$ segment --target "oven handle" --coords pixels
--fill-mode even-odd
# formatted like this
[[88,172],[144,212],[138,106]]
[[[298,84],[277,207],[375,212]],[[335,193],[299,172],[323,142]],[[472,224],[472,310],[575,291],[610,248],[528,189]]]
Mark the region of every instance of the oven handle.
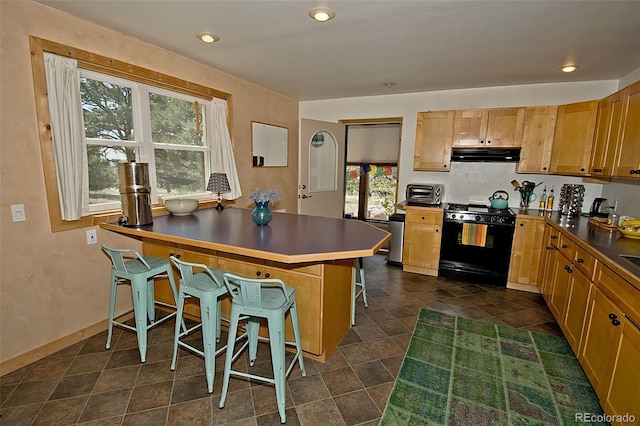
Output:
[[490,227],[494,226],[501,227],[510,227],[515,228],[515,224],[499,223],[493,222],[489,223],[485,222],[467,221],[454,220],[450,219],[444,219],[444,222],[460,224],[461,225],[465,223],[479,224],[483,224],[488,226]]

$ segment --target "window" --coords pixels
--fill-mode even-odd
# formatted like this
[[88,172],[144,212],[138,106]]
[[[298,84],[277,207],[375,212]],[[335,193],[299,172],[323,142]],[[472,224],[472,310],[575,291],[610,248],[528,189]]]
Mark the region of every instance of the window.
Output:
[[397,187],[398,163],[400,140],[401,120],[395,121],[353,122],[347,125],[347,158],[345,174],[345,204],[344,208],[345,216],[362,220],[386,222],[395,211]]
[[158,203],[158,197],[192,194],[204,194],[210,169],[210,142],[207,137],[206,127],[206,103],[201,99],[89,71],[82,71],[81,94],[87,150],[89,175],[89,202],[91,212],[120,208],[118,162],[134,161],[149,163],[152,203]]
[[376,165],[368,164],[348,164],[346,168],[345,185],[345,216],[362,220],[387,221],[395,211],[397,184],[397,165]]
[[[84,216],[76,221],[64,221],[61,214],[60,199],[51,133],[44,60],[44,51],[76,59],[80,69],[127,80],[127,84],[111,81],[106,81],[119,86],[126,93],[125,87],[130,88],[137,84],[146,85],[152,93],[194,103],[194,116],[199,116],[197,128],[201,128],[204,142],[208,140],[207,128],[211,130],[210,124],[213,117],[207,115],[210,105],[209,101],[213,98],[223,100],[228,111],[232,111],[232,96],[228,93],[169,75],[70,46],[32,36],[29,36],[34,89],[47,202],[51,231],[55,232],[92,226],[108,220],[117,220],[120,210],[102,211],[95,210],[90,216]],[[124,132],[129,136],[118,135],[117,139],[111,135],[93,138],[96,142],[91,149],[104,152],[92,152],[95,161],[105,161],[111,165],[112,173],[117,173],[113,164],[125,158],[129,159],[139,154],[139,161],[155,161],[154,150],[166,149],[166,161],[164,169],[155,164],[154,180],[159,175],[169,176],[172,172],[167,170],[176,164],[173,154],[179,154],[191,161],[197,156],[202,156],[203,169],[208,167],[207,155],[210,145],[167,144],[165,139],[160,139],[138,146],[138,139],[145,130],[138,125],[130,133]],[[105,198],[99,199],[96,191],[95,204],[115,203],[112,196],[120,194],[111,187],[111,194],[106,191]],[[153,195],[157,196],[170,191],[166,186]],[[229,130],[231,130],[231,113],[226,115]],[[136,95],[131,91],[132,105],[136,107]],[[171,188],[171,194],[178,194],[181,189]],[[201,108],[199,113],[195,112],[195,101]],[[104,172],[103,163],[95,173]],[[132,112],[134,123],[137,119],[134,108]],[[206,99],[205,108],[199,103]],[[183,189],[189,185],[178,185]],[[103,190],[108,186],[103,182]],[[150,134],[150,127],[145,131]],[[187,99],[180,97],[186,95]]]

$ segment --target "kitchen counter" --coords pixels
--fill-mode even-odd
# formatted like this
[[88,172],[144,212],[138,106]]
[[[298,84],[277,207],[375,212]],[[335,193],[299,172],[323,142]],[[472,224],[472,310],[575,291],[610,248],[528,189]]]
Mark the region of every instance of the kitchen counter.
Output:
[[[302,346],[306,356],[322,362],[327,360],[351,327],[351,311],[353,258],[373,256],[391,237],[390,233],[358,220],[339,219],[273,212],[273,221],[265,226],[259,226],[252,222],[250,209],[228,208],[218,212],[215,208],[204,208],[186,216],[161,215],[153,217],[153,224],[135,228],[121,226],[114,222],[100,224],[101,228],[139,239],[143,242],[143,254],[168,258],[171,253],[188,262],[202,263],[233,273],[251,277],[279,278],[295,289]],[[156,282],[155,299],[173,304],[173,298],[165,282]],[[222,304],[223,315],[227,315],[230,303]],[[194,308],[189,314],[200,316],[199,309]],[[288,329],[287,340],[293,339]]]
[[286,263],[293,263],[347,259],[372,256],[392,237],[390,233],[361,221],[311,216],[274,212],[272,221],[267,226],[258,226],[252,221],[250,209],[228,207],[221,211],[211,208],[196,210],[192,215],[184,216],[162,215],[153,217],[153,224],[137,227],[125,227],[113,222],[101,224],[101,228],[134,237],[147,238],[172,243],[183,244],[218,251]]
[[542,212],[532,209],[522,210],[514,209],[515,214],[531,216],[543,216],[548,223],[570,234],[589,246],[590,250],[595,257],[631,283],[640,290],[640,267],[620,255],[636,256],[640,257],[640,240],[626,237],[617,231],[613,232],[589,224],[589,217],[577,216],[572,217],[562,216],[557,212]]

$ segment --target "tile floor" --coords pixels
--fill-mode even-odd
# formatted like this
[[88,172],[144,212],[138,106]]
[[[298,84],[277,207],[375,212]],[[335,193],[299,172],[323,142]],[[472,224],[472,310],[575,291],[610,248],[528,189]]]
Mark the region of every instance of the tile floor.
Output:
[[[117,329],[111,351],[104,350],[106,331],[0,378],[0,424],[5,426],[22,425],[231,425],[280,425],[273,386],[232,378],[225,408],[218,409],[222,378],[223,356],[219,357],[213,395],[207,393],[203,359],[181,350],[176,371],[170,371],[172,351],[173,320],[151,331],[146,364],[140,364],[135,334]],[[307,378],[302,378],[296,365],[287,382],[287,425],[377,425],[403,359],[420,307],[529,330],[558,335],[560,331],[540,295],[489,286],[468,284],[403,272],[399,267],[387,266],[384,254],[365,259],[369,307],[365,310],[362,300],[358,300],[356,323],[326,364],[305,359]],[[271,366],[266,346],[259,349],[257,363],[251,370],[268,371]]]

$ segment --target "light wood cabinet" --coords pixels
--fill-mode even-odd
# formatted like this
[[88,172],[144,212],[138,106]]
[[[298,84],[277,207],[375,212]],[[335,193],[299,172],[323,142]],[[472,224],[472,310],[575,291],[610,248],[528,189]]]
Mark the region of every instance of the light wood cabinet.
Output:
[[551,281],[550,281],[548,306],[559,325],[562,325],[566,306],[570,275],[568,271],[570,270],[571,264],[570,260],[558,250],[553,262],[550,266],[552,271]]
[[625,108],[619,146],[616,157],[613,175],[618,177],[640,179],[640,80],[630,86],[625,91]]
[[546,302],[549,303],[553,277],[553,270],[552,265],[554,265],[556,261],[556,257],[558,254],[557,246],[558,236],[558,231],[550,225],[546,225],[544,236],[544,246],[542,258],[542,265],[538,287]]
[[455,112],[453,146],[462,147],[518,147],[522,144],[525,116],[525,108],[520,106],[515,108],[504,108],[473,110],[461,110]]
[[545,252],[543,278],[541,292],[561,327],[563,333],[577,357],[607,414],[612,416],[630,414],[638,415],[640,396],[640,371],[637,367],[640,358],[640,291],[626,279],[619,275],[592,254],[589,247],[579,243],[569,233],[547,224],[544,237],[548,248]]
[[455,111],[435,111],[433,112],[419,112],[417,117],[416,138],[414,150],[414,170],[439,171],[449,171],[452,151],[454,121]]
[[516,219],[516,223],[510,261],[510,266],[508,276],[508,287],[515,287],[522,285],[538,286],[538,282],[543,259],[545,224],[544,217],[534,216],[526,216],[518,215]]
[[608,390],[614,366],[617,345],[621,336],[620,318],[623,318],[623,314],[620,310],[598,287],[593,290],[593,296],[590,301],[583,344],[579,359],[584,370],[598,396],[602,399]]
[[[622,322],[622,329],[620,341],[614,361],[615,366],[612,373],[609,388],[604,406],[605,411],[609,414],[623,416],[627,414],[634,414],[637,420],[640,413],[639,409],[640,405],[640,368],[638,368],[638,363],[640,359],[640,326],[625,318]],[[625,423],[613,421],[612,424],[616,425]],[[626,424],[631,423],[627,421]]]
[[405,226],[403,249],[403,271],[420,273],[432,276],[438,276],[438,269],[440,253],[443,218],[443,210],[441,209],[415,207],[406,207]]
[[597,115],[598,101],[583,102],[559,106],[558,111],[549,173],[567,175],[584,175],[588,173]]
[[598,113],[596,125],[596,130],[590,163],[590,174],[594,176],[612,176],[613,172],[617,149],[619,148],[622,125],[622,119],[624,115],[627,90],[623,90],[615,93],[599,102],[598,107]]
[[[335,348],[349,329],[350,319],[351,287],[347,286],[334,285],[334,283],[351,282],[353,261],[349,259],[330,262],[315,262],[288,264],[227,253],[204,250],[200,252],[189,250],[172,243],[163,244],[145,243],[143,247],[143,254],[167,258],[172,255],[188,262],[199,263],[250,278],[278,278],[296,289],[296,301],[299,307],[298,312],[302,346],[304,351],[319,360],[325,360],[331,355],[323,348]],[[173,299],[167,279],[158,279],[155,285],[155,295],[158,300],[173,304]],[[185,312],[196,318],[201,317],[198,303],[185,303]],[[228,317],[231,305],[230,298],[225,298],[221,306],[222,315]],[[291,324],[287,323],[286,335],[288,340],[294,339]],[[264,323],[261,327],[261,334],[266,336],[268,331]],[[174,268],[176,282],[179,286],[179,272]]]
[[[294,272],[253,262],[240,261],[230,256],[221,256],[218,260],[219,268],[238,275],[252,278],[279,279],[283,280],[285,284],[294,287],[296,291],[296,302],[305,309],[298,309],[298,320],[301,334],[300,338],[302,346],[309,352],[316,353],[321,353],[323,331],[319,320],[322,316],[321,280],[319,276]],[[294,333],[288,320],[286,326],[286,339],[292,342]],[[266,325],[263,321],[260,334],[268,335]]]
[[556,122],[558,106],[543,106],[539,107],[526,107],[524,129],[521,149],[520,158],[517,168],[518,173],[530,173],[545,174],[549,172]]
[[567,269],[569,280],[567,286],[567,292],[565,309],[561,324],[561,328],[568,342],[572,348],[575,354],[579,354],[581,342],[581,338],[585,321],[589,297],[591,292],[594,287],[590,279],[585,276],[575,265]]

